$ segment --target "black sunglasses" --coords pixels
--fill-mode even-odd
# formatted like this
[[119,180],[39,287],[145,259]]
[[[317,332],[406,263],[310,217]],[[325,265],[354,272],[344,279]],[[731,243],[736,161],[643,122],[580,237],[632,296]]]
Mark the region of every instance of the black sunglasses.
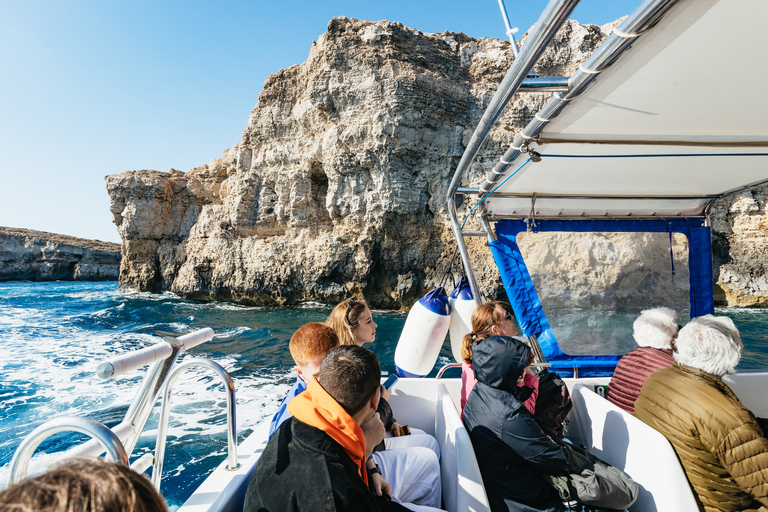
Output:
[[346,323],[351,324],[350,320],[349,315],[352,310],[359,302],[359,301],[354,300],[350,300],[345,314]]

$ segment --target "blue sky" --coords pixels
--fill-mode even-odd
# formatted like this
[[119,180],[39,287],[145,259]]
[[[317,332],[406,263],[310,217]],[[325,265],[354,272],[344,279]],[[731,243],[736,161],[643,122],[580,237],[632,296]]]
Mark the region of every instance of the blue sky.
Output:
[[[267,76],[306,59],[313,40],[323,33],[331,17],[397,21],[425,32],[455,31],[475,37],[507,38],[497,0],[323,1],[264,1],[132,0],[123,2],[96,0],[0,0],[0,226],[27,228],[109,241],[120,242],[110,211],[103,176],[138,169],[187,171],[221,156],[223,151],[238,142]],[[571,17],[583,23],[603,24],[630,13],[639,2],[624,0],[584,0]],[[534,24],[547,2],[540,0],[506,0],[511,25],[521,28],[518,37]]]

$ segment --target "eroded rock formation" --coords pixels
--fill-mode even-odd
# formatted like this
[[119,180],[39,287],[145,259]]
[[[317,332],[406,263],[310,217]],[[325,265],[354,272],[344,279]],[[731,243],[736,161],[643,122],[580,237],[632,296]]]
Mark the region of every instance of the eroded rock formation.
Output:
[[[267,79],[241,140],[218,160],[187,172],[133,171],[106,177],[114,219],[123,240],[122,286],[143,290],[170,290],[188,298],[232,300],[250,304],[282,304],[310,300],[333,302],[360,295],[379,308],[408,307],[427,290],[439,284],[455,247],[446,212],[445,197],[448,184],[475,126],[514,56],[508,42],[491,39],[472,39],[460,33],[428,34],[393,23],[335,18],[313,46],[305,63],[282,70]],[[532,274],[543,284],[542,295],[558,297],[565,285],[577,287],[577,303],[587,305],[602,295],[669,273],[669,240],[646,240],[643,251],[659,250],[653,264],[639,263],[631,241],[604,237],[589,245],[586,237],[564,237],[552,246],[545,237],[533,237],[529,249]],[[570,75],[601,42],[609,28],[570,22],[560,30],[534,71],[543,76]],[[518,96],[488,137],[471,168],[468,185],[476,186],[516,134],[549,98],[549,94],[536,93]],[[485,243],[475,239],[470,245],[475,271],[484,291],[491,297],[503,294],[498,274]],[[607,260],[600,276],[578,275],[585,261],[570,256],[572,269],[553,276],[547,270],[555,259],[562,265],[569,246],[593,262]],[[628,293],[620,291],[622,304],[632,307],[639,301],[668,301],[670,297],[648,297],[645,284]],[[684,244],[678,242],[674,250],[679,267],[685,268]],[[687,293],[672,286],[664,291],[687,304]],[[740,237],[740,223],[733,221],[725,237]]]
[[44,281],[59,280],[92,281],[117,280],[121,261],[120,245],[113,243],[82,239],[68,236],[31,230],[0,227],[0,281],[19,280]]

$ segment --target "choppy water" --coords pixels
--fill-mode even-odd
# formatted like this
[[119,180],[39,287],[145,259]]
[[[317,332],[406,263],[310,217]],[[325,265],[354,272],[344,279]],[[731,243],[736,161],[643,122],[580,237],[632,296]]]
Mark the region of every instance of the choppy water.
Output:
[[[188,332],[211,326],[216,334],[213,340],[197,347],[180,358],[202,357],[221,363],[235,381],[237,397],[237,423],[240,441],[261,420],[272,415],[294,380],[288,342],[292,333],[306,322],[326,320],[331,306],[316,304],[287,308],[255,308],[223,303],[198,303],[185,301],[172,294],[118,293],[116,283],[82,283],[60,282],[38,283],[17,282],[0,284],[0,486],[4,486],[13,452],[27,434],[54,415],[82,414],[113,427],[122,420],[144,374],[142,369],[106,382],[93,373],[100,362],[112,356],[160,342],[154,331]],[[226,456],[226,406],[223,386],[203,370],[191,370],[180,377],[175,386],[162,490],[170,505],[180,505],[214,467]],[[377,341],[372,348],[379,356],[384,370],[394,371],[393,352],[406,315],[400,313],[374,312],[378,324]],[[153,450],[159,406],[134,452],[136,456]],[[60,451],[74,442],[76,436],[62,434],[41,445],[40,453]],[[36,455],[30,468],[43,467],[51,458]],[[200,442],[193,444],[185,442],[196,435]],[[438,364],[447,363],[448,349]]]
[[[55,415],[82,414],[113,427],[122,420],[144,372],[138,371],[104,382],[93,374],[98,363],[111,356],[151,345],[159,340],[154,331],[174,331],[180,334],[211,326],[217,334],[212,341],[195,348],[181,358],[200,357],[217,361],[232,375],[236,385],[238,437],[242,440],[258,422],[272,415],[294,380],[288,342],[292,333],[304,323],[324,320],[331,310],[329,305],[313,304],[287,308],[254,308],[222,303],[198,303],[182,300],[172,294],[118,293],[116,283],[36,283],[16,282],[0,284],[0,484],[5,484],[12,455],[23,438],[37,426]],[[175,385],[162,491],[171,506],[180,505],[215,466],[226,456],[226,412],[223,386],[203,370],[193,370],[181,376]],[[566,338],[563,346],[581,354],[588,350],[586,341],[608,326],[618,329],[613,347],[616,354],[631,349],[631,317],[591,318],[577,312],[552,320],[557,334]],[[768,367],[768,311],[728,310],[718,312],[732,317],[743,334],[746,349],[740,368]],[[399,313],[374,311],[374,319],[379,325],[373,349],[379,356],[383,370],[394,371],[393,352],[406,315]],[[75,435],[61,434],[42,444],[30,467],[32,472],[43,467],[52,457],[45,454],[62,450],[78,440]],[[155,412],[131,459],[154,449],[158,411]],[[450,348],[446,341],[435,368],[449,362]]]

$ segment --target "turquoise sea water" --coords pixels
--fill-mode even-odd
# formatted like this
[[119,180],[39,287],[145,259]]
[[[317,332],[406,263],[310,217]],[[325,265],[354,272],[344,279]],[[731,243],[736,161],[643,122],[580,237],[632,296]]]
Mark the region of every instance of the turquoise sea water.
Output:
[[[182,334],[206,327],[214,328],[215,339],[193,349],[181,358],[200,357],[215,360],[227,369],[235,381],[238,402],[237,421],[240,441],[260,421],[271,416],[295,379],[287,343],[293,331],[306,322],[325,320],[332,306],[312,303],[288,308],[253,308],[224,303],[200,303],[185,301],[172,294],[119,293],[116,283],[81,283],[61,282],[39,283],[15,282],[0,284],[0,484],[4,486],[13,453],[23,438],[37,426],[56,415],[84,415],[114,427],[122,419],[144,373],[139,370],[105,382],[95,376],[96,365],[108,357],[151,345],[159,340],[154,331],[173,331]],[[180,505],[215,466],[226,456],[226,413],[223,386],[202,370],[183,374],[175,386],[162,491],[171,506]],[[768,311],[725,309],[717,312],[732,317],[742,334],[745,350],[740,368],[768,368]],[[376,342],[370,347],[379,357],[384,371],[394,371],[394,350],[406,317],[404,313],[373,311],[378,326]],[[552,322],[567,340],[562,343],[584,353],[591,348],[568,340],[584,340],[584,332],[594,328],[595,320],[576,312]],[[63,433],[42,444],[29,469],[43,468],[52,458],[45,454],[62,450],[78,439]],[[616,329],[614,351],[631,350],[631,317],[616,317],[601,322]],[[158,410],[138,444],[134,457],[153,450]],[[450,346],[446,340],[435,368],[450,362]]]

